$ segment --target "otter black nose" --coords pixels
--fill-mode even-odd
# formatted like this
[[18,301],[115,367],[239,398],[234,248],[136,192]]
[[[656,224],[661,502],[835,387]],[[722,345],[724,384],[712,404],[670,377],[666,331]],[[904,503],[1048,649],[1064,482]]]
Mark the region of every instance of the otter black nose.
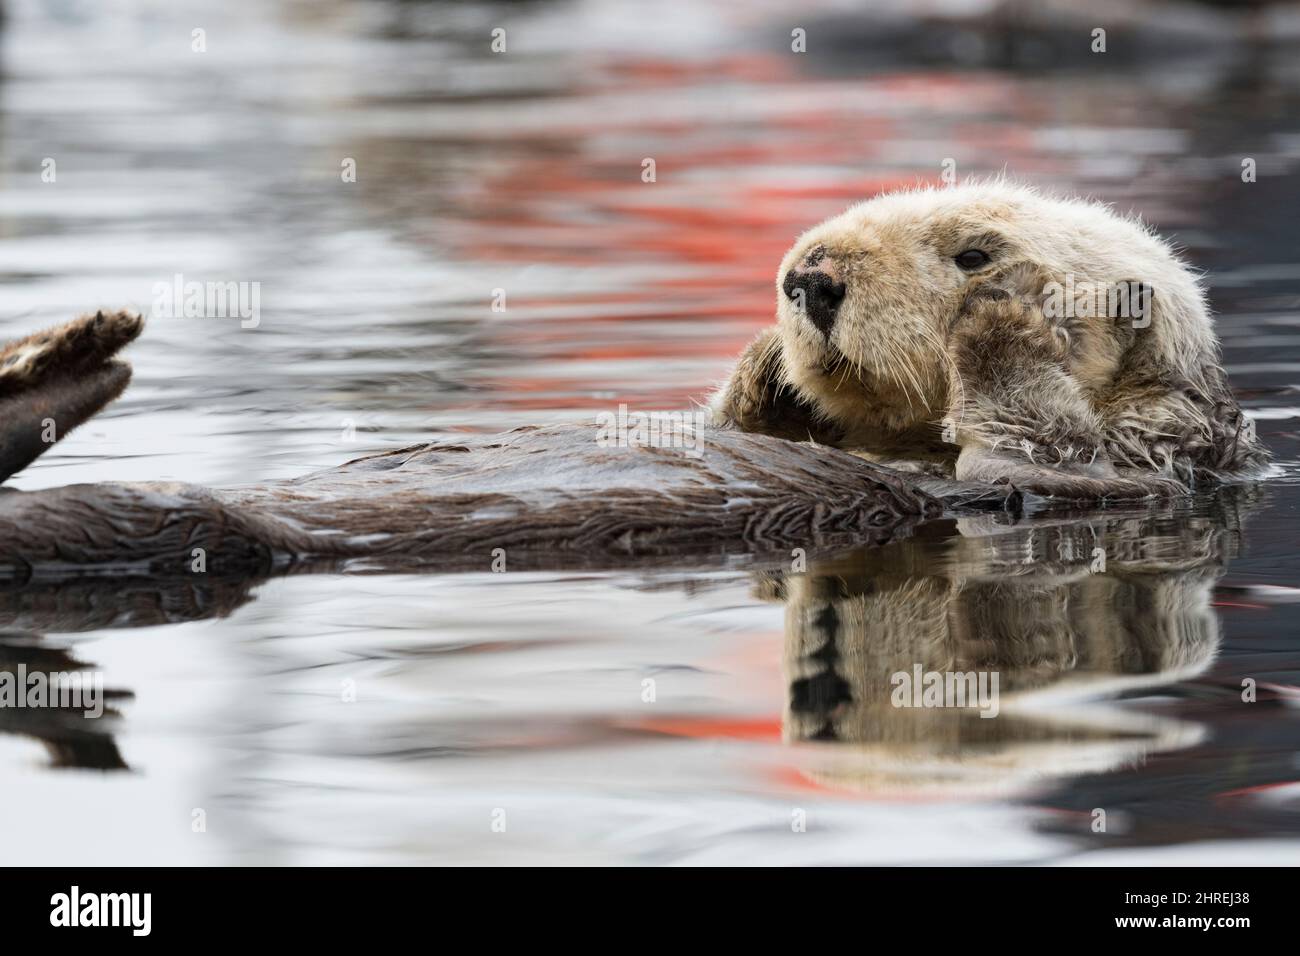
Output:
[[831,273],[822,268],[798,266],[787,272],[782,284],[783,293],[794,303],[796,309],[804,312],[816,328],[828,336],[835,322],[837,313],[846,292],[845,284],[836,280]]

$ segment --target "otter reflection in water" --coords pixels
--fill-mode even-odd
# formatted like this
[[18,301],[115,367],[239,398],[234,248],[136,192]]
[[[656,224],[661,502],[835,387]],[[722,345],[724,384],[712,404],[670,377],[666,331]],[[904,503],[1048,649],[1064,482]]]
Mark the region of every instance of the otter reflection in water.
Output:
[[[810,563],[806,573],[768,575],[759,582],[760,595],[785,602],[785,670],[788,688],[783,724],[787,742],[834,742],[844,746],[809,748],[801,757],[810,776],[823,785],[875,792],[1014,792],[1059,776],[1118,769],[1154,752],[1188,746],[1202,736],[1197,725],[1089,703],[1090,699],[1172,683],[1203,673],[1216,657],[1221,633],[1211,602],[1214,584],[1237,549],[1242,515],[1254,491],[1227,487],[1210,500],[1081,517],[1066,515],[1012,525],[984,516],[879,548]],[[964,701],[950,699],[953,689],[969,692]]]
[[[1196,675],[1211,665],[1220,633],[1209,601],[1214,583],[1237,548],[1241,517],[1257,490],[1225,488],[1213,496],[1119,511],[1049,514],[1016,521],[1008,516],[971,517],[922,525],[914,537],[839,558],[815,556],[805,574],[762,573],[760,592],[787,603],[785,735],[792,742],[836,742],[798,754],[814,777],[827,784],[880,791],[928,789],[965,793],[1017,789],[1045,777],[1113,769],[1158,750],[1190,745],[1200,733],[1196,725],[1092,706],[1085,699],[1156,686]],[[33,634],[141,627],[224,616],[254,598],[259,579],[89,576],[0,586],[0,670],[29,670],[69,671],[82,665]],[[0,731],[43,741],[59,766],[122,767],[111,733],[116,723],[64,711],[0,711]],[[894,707],[896,673],[912,674],[997,674],[996,717],[980,717],[994,708]],[[663,568],[641,558],[623,568]]]
[[[45,645],[39,636],[19,633],[0,633],[0,733],[15,734],[35,739],[45,747],[52,767],[104,770],[128,770],[112,735],[113,724],[119,713],[110,703],[132,696],[127,692],[102,689],[85,662],[75,659],[67,650]],[[95,694],[68,693],[69,685],[88,686],[95,679]],[[93,700],[94,707],[88,711],[87,704]]]
[[[224,616],[251,599],[254,583],[196,576],[191,579],[91,576],[71,579],[35,580],[18,583],[0,581],[0,732],[36,740],[46,748],[50,767],[105,770],[129,770],[113,736],[121,726],[120,706],[132,698],[132,692],[104,686],[98,695],[102,713],[90,717],[83,706],[49,706],[57,701],[48,693],[40,706],[16,706],[15,692],[26,693],[24,704],[35,700],[30,691],[38,676],[50,688],[95,680],[97,688],[103,684],[93,662],[83,661],[42,634],[69,634],[113,628],[135,628]],[[56,702],[66,704],[66,696]]]

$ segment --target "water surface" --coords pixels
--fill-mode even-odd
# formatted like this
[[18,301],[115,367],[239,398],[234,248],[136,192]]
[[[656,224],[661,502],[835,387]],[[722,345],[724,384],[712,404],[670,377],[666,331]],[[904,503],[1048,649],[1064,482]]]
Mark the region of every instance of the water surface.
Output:
[[[1141,211],[1206,270],[1231,377],[1281,465],[1274,481],[1181,503],[1007,520],[940,521],[915,538],[759,573],[699,565],[603,573],[492,573],[423,576],[322,574],[164,590],[147,580],[0,588],[0,665],[102,671],[116,716],[0,715],[6,863],[959,863],[1296,862],[1300,819],[1300,492],[1297,488],[1300,262],[1295,241],[1300,89],[1285,57],[1227,48],[1216,58],[1017,71],[985,65],[910,67],[847,30],[826,54],[795,56],[777,5],[463,4],[13,3],[0,42],[0,315],[12,335],[99,305],[149,309],[156,281],[259,281],[263,316],[256,330],[231,319],[157,319],[131,353],[137,377],[125,397],[13,482],[25,490],[80,481],[169,478],[219,485],[293,475],[434,436],[590,417],[609,408],[679,409],[704,396],[750,337],[772,319],[773,268],[799,230],[880,189],[935,180],[946,157],[965,175],[1002,171]],[[916,665],[1002,673],[1001,716],[889,707],[887,674]],[[508,54],[489,53],[494,26],[507,27]],[[1240,181],[1242,157],[1258,160],[1258,182]],[[207,53],[190,50],[194,28],[206,29]],[[41,182],[43,159],[56,159],[57,181]]]

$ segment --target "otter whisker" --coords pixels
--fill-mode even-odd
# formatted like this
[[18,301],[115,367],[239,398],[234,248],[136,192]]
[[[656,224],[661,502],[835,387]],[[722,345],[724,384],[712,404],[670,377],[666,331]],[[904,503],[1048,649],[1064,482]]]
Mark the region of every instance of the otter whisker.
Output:
[[964,408],[966,395],[965,383],[958,365],[949,353],[946,344],[934,330],[920,324],[917,328],[922,344],[930,346],[937,355],[940,361],[945,367],[945,377],[950,383],[955,379],[957,386],[956,390],[957,394],[948,396],[948,405],[949,409],[956,407]]
[[834,390],[839,391],[851,370],[852,364],[846,358],[842,357],[836,360],[836,364],[842,366],[843,370],[835,386]]
[[907,382],[914,386],[917,401],[924,404],[924,391],[912,365],[907,359],[898,343],[887,340],[887,346],[890,352],[891,362],[891,367],[906,375],[908,381],[904,381],[901,375],[896,375],[895,379],[903,390],[908,402],[909,411],[913,411],[915,407],[911,399],[912,394],[907,387]]

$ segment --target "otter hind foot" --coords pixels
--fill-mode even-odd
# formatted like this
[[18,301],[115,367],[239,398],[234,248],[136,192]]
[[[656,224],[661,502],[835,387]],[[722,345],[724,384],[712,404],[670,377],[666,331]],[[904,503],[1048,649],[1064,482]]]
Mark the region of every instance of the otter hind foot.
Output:
[[20,471],[64,436],[119,396],[130,381],[130,367],[112,356],[141,333],[144,318],[131,312],[98,312],[8,344],[0,352],[0,483]]
[[40,384],[48,377],[88,372],[104,363],[140,334],[143,327],[143,316],[125,311],[111,312],[100,311],[54,328],[41,331],[6,345],[0,352],[0,396],[11,395]]

